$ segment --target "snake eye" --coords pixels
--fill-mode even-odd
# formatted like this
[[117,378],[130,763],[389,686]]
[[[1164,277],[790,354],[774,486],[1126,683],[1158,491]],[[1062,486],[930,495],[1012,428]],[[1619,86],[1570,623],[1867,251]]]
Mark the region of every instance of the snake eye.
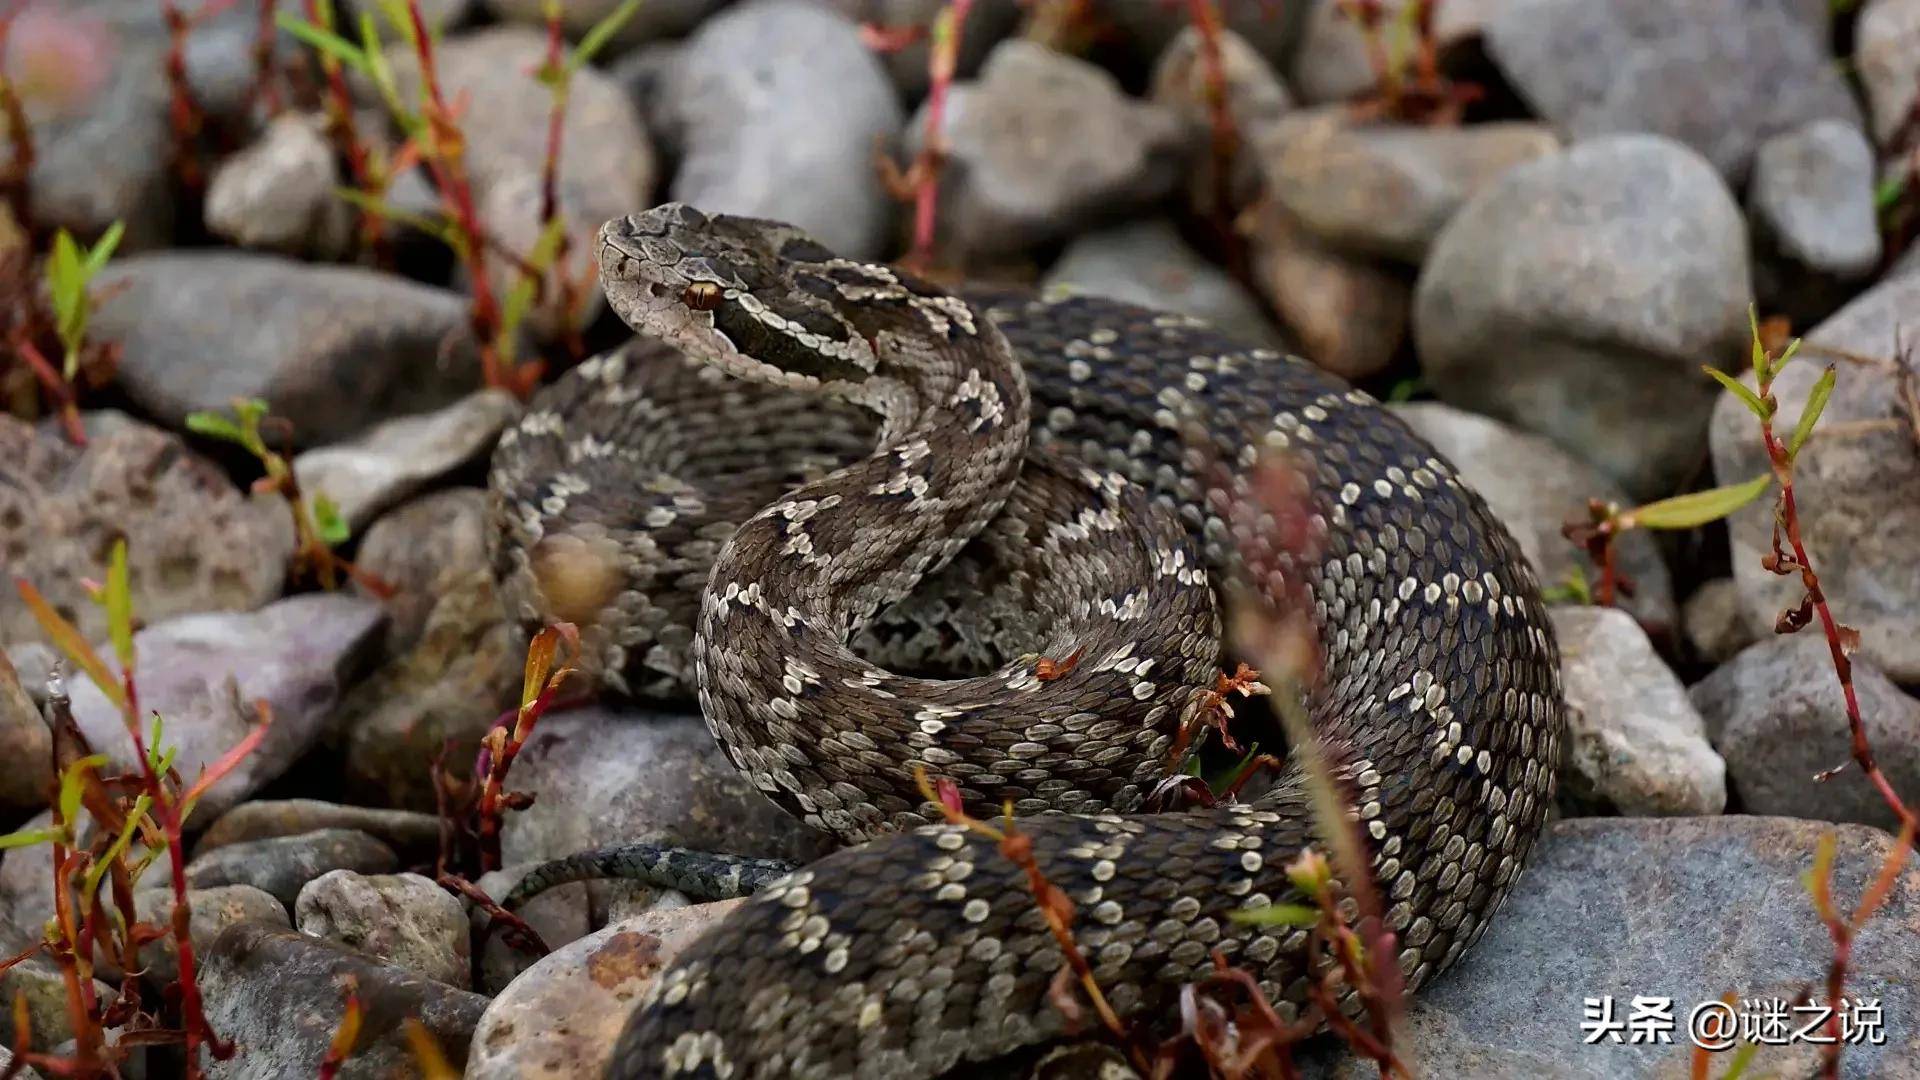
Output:
[[690,308],[696,311],[712,311],[720,305],[722,298],[722,289],[712,282],[696,282],[687,286],[682,293],[682,300]]

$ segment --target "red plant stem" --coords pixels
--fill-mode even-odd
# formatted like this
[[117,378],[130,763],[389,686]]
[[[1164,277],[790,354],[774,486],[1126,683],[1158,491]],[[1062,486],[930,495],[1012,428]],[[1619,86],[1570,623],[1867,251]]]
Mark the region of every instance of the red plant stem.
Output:
[[275,16],[277,4],[275,0],[258,0],[258,16],[253,52],[255,79],[252,96],[264,109],[268,116],[277,115],[283,108],[278,86],[274,78],[274,67],[276,36]]
[[944,33],[935,33],[929,57],[930,80],[923,147],[912,169],[916,172],[914,229],[912,247],[906,261],[922,269],[932,265],[938,196],[938,182],[945,158],[944,119],[948,95],[955,74],[960,37],[973,0],[950,0],[936,17],[937,24],[944,24]]
[[73,387],[30,339],[16,332],[13,343],[17,355],[26,362],[41,383],[50,401],[56,405],[69,441],[76,446],[87,446],[87,439],[79,415]]
[[[7,125],[11,155],[6,171],[0,174],[0,188],[20,229],[31,237],[30,175],[36,156],[36,148],[21,98],[14,83],[4,72],[0,70],[0,117]],[[13,19],[23,7],[23,0],[0,14],[0,60],[4,60]]]
[[[558,174],[563,151],[564,123],[570,100],[570,77],[566,74],[561,5],[553,2],[547,9],[547,49],[545,64],[555,81],[551,89],[551,99],[542,172],[539,235],[543,235],[561,212],[558,199]],[[576,360],[585,355],[585,344],[575,322],[579,301],[579,291],[568,266],[571,244],[571,235],[563,228],[552,256],[551,269],[559,291],[558,306],[566,349]]]
[[[1187,0],[1189,20],[1198,32],[1200,47],[1199,53],[1205,77],[1205,102],[1210,120],[1215,212],[1223,226],[1231,214],[1231,167],[1238,150],[1238,135],[1231,114],[1221,43],[1222,24],[1219,10],[1213,0]],[[1221,228],[1221,235],[1232,235],[1232,228]]]
[[170,92],[169,116],[174,138],[174,166],[181,183],[191,192],[198,192],[205,182],[193,147],[204,126],[204,113],[191,91],[185,64],[185,47],[191,21],[172,0],[160,0],[169,42],[164,64]]
[[[349,175],[357,189],[371,196],[378,196],[383,186],[374,178],[369,155],[357,129],[352,98],[341,63],[330,54],[320,51],[320,63],[327,86],[326,110],[329,124],[339,149],[346,161]],[[359,208],[361,245],[372,254],[377,265],[389,263],[383,218],[371,208]],[[329,31],[334,29],[332,4],[323,0],[305,0],[305,13],[308,21]]]
[[431,38],[418,0],[407,0],[407,8],[428,105],[425,113],[432,150],[425,158],[464,242],[461,246],[473,294],[469,321],[481,352],[483,377],[487,386],[516,389],[508,373],[501,369],[495,341],[501,318],[485,266],[484,236],[463,162],[463,138],[442,95]]

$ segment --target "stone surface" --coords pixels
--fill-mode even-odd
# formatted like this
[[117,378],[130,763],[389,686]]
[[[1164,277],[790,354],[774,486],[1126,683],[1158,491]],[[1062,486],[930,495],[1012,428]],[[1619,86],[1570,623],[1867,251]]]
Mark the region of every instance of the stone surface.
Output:
[[[467,115],[486,118],[486,123],[466,125],[466,159],[474,197],[493,240],[512,252],[532,252],[542,228],[540,188],[551,105],[550,91],[530,75],[544,62],[545,34],[529,27],[499,26],[448,37],[437,52],[441,88],[448,101],[467,99]],[[620,84],[589,65],[573,75],[562,132],[563,148],[555,191],[571,242],[566,265],[550,269],[527,320],[535,335],[552,336],[568,323],[562,308],[561,272],[584,285],[573,324],[583,327],[598,314],[603,296],[593,287],[597,229],[604,221],[650,205],[659,174],[654,153],[633,102]],[[495,254],[486,261],[495,297],[505,297],[522,275],[517,264]],[[409,49],[388,49],[404,100],[417,92],[417,64]]]
[[115,383],[142,409],[173,426],[183,426],[187,413],[228,408],[235,397],[265,399],[274,414],[289,421],[296,446],[317,445],[345,437],[388,417],[433,409],[452,402],[481,383],[477,358],[468,327],[468,302],[460,295],[368,269],[304,264],[266,255],[212,250],[159,253],[114,260],[96,281],[115,294],[95,311],[90,327],[101,339],[119,341],[124,350]]
[[[375,604],[357,598],[325,593],[296,596],[251,613],[180,616],[142,629],[134,635],[141,706],[164,717],[164,743],[177,752],[175,767],[184,776],[193,777],[246,738],[261,721],[254,702],[266,700],[272,718],[262,742],[204,794],[196,809],[210,819],[278,776],[311,747],[325,731],[343,688],[374,661],[383,617]],[[130,769],[139,760],[119,710],[89,680],[75,679],[69,686],[75,719],[97,752]]]
[[1187,245],[1170,219],[1154,218],[1111,227],[1082,235],[1068,246],[1043,280],[1047,289],[1102,296],[1138,305],[1192,315],[1250,344],[1285,350],[1282,338],[1259,304],[1235,279]]
[[[994,49],[976,80],[954,84],[947,103],[946,136],[948,156],[939,187],[940,242],[957,256],[998,256],[1023,252],[1160,200],[1172,191],[1198,147],[1195,131],[1172,110],[1127,98],[1112,75],[1088,63],[1024,40],[1009,40]],[[907,155],[917,154],[924,129],[924,112],[909,125]]]
[[195,857],[187,866],[188,883],[197,889],[240,884],[251,885],[275,897],[288,911],[293,911],[302,887],[329,871],[344,869],[371,874],[387,874],[398,868],[398,856],[384,843],[356,830],[332,828],[294,835],[231,844]]
[[1734,183],[1743,180],[1760,141],[1813,120],[1831,118],[1860,123],[1860,111],[1830,54],[1827,6],[1805,0],[1695,0],[1680,6],[1661,0],[1525,0],[1502,6],[1486,28],[1487,52],[1534,112],[1561,127],[1575,141],[1623,131],[1666,135],[1692,146]]
[[[1914,612],[1920,608],[1920,457],[1892,370],[1878,363],[1840,363],[1832,396],[1796,461],[1796,494],[1802,537],[1837,617],[1861,631],[1861,653],[1899,682],[1920,682],[1920,636],[1913,633]],[[1893,278],[1864,294],[1806,335],[1808,344],[1891,360],[1898,344],[1913,341],[1911,314],[1920,303],[1920,276]],[[1733,574],[1739,586],[1742,610],[1750,627],[1771,628],[1779,611],[1797,604],[1802,593],[1797,579],[1777,577],[1760,565],[1771,544],[1771,498],[1762,498],[1729,518]],[[1768,470],[1755,419],[1739,401],[1724,393],[1712,412],[1713,473],[1719,483],[1737,483]],[[1780,430],[1791,432],[1821,371],[1823,361],[1802,357],[1783,370],[1774,383]]]
[[[1531,864],[1473,952],[1411,1002],[1395,1043],[1408,1049],[1416,1075],[1438,1077],[1551,1077],[1555,1080],[1662,1080],[1688,1075],[1687,1016],[1694,1005],[1730,992],[1741,998],[1795,998],[1801,987],[1822,985],[1832,946],[1799,881],[1828,825],[1782,818],[1730,816],[1707,818],[1579,819],[1552,823]],[[1886,1044],[1848,1046],[1840,1075],[1852,1079],[1911,1077],[1920,1035],[1891,1021],[1920,1007],[1911,973],[1920,962],[1920,870],[1902,872],[1888,903],[1857,938],[1847,994],[1880,1000]],[[1612,995],[1623,1020],[1635,994],[1674,999],[1677,1028],[1671,1044],[1582,1043],[1583,998]],[[1850,911],[1891,848],[1891,837],[1859,826],[1839,829],[1834,892],[1840,909]],[[1788,1062],[1789,1047],[1767,1047],[1753,1060],[1759,1075],[1814,1076],[1818,1057],[1809,1053]],[[1378,1075],[1377,1067],[1349,1059],[1327,1068],[1324,1060],[1306,1075],[1354,1080]]]
[[322,116],[289,112],[273,120],[254,144],[224,160],[212,173],[203,214],[210,231],[241,246],[324,259],[337,258],[351,250],[357,212],[334,191],[343,182]]
[[405,859],[427,863],[436,855],[439,842],[439,819],[433,815],[375,807],[346,805],[309,799],[247,801],[221,815],[199,838],[193,849],[196,856],[233,844],[289,836],[325,829],[350,829],[365,833],[389,845]]
[[[1733,792],[1748,811],[1895,828],[1898,821],[1857,767],[1850,766],[1823,784],[1815,782],[1814,775],[1849,761],[1851,741],[1842,695],[1824,638],[1815,626],[1790,637],[1771,637],[1748,648],[1692,688],[1691,693],[1716,747],[1726,760]],[[1852,674],[1866,731],[1878,764],[1895,791],[1903,795],[1920,785],[1920,701],[1898,690],[1872,662],[1855,657]]]
[[[1245,205],[1258,194],[1261,181],[1256,156],[1246,150],[1249,138],[1279,122],[1293,106],[1292,97],[1271,66],[1243,37],[1227,29],[1218,36],[1219,62],[1225,85],[1225,106],[1237,136],[1226,188],[1228,213]],[[1154,65],[1149,94],[1150,100],[1179,114],[1191,128],[1208,131],[1208,151],[1196,155],[1196,164],[1187,180],[1188,202],[1197,217],[1206,218],[1220,201],[1212,127],[1214,120],[1208,62],[1198,28],[1189,26],[1174,37]]]
[[1875,164],[1873,148],[1857,125],[1835,120],[1819,120],[1762,142],[1755,159],[1747,201],[1754,232],[1757,291],[1763,310],[1788,315],[1797,326],[1810,325],[1842,305],[1876,269],[1883,253],[1875,204]]
[[461,989],[470,988],[471,959],[467,917],[461,901],[426,877],[416,874],[365,875],[345,869],[327,872],[301,888],[293,912],[299,932],[344,944],[376,958]]
[[[1021,22],[1023,7],[1017,0],[977,0],[969,8],[959,37],[954,76],[963,79],[972,77],[993,47],[1016,30]],[[855,23],[901,30],[930,28],[943,5],[943,0],[826,0],[829,5]],[[914,39],[898,48],[883,50],[879,58],[902,99],[915,102],[926,94],[929,84],[929,59],[931,31],[917,34]]]
[[889,146],[901,128],[901,109],[879,60],[861,41],[857,25],[830,9],[800,0],[750,0],[703,24],[670,66],[658,90],[662,100],[648,115],[659,115],[682,154],[671,188],[671,198],[706,210],[770,218],[798,225],[834,251],[851,258],[879,258],[887,245],[893,210],[872,163],[876,145]]
[[422,1023],[455,1069],[464,1067],[469,1041],[488,999],[370,959],[346,947],[289,931],[245,924],[225,931],[210,949],[202,978],[208,1016],[215,1030],[238,1043],[238,1053],[226,1063],[208,1062],[208,1075],[219,1080],[315,1075],[343,1014],[342,978],[351,974],[364,1011],[354,1051],[336,1074],[343,1080],[356,1080],[417,1075],[418,1066],[403,1024],[409,1017]]
[[[1303,102],[1317,104],[1346,101],[1374,90],[1378,81],[1364,33],[1340,0],[1309,0],[1293,6],[1307,10],[1300,43],[1291,55],[1288,78]],[[1449,54],[1470,39],[1477,41],[1490,8],[1495,9],[1511,0],[1446,0],[1429,11],[1444,67]],[[1391,28],[1408,14],[1409,0],[1380,0],[1378,5],[1384,23]]]
[[1590,607],[1555,607],[1550,610],[1561,649],[1564,688],[1570,711],[1560,798],[1563,805],[1635,816],[1713,815],[1723,812],[1727,799],[1726,764],[1708,743],[1705,725],[1679,680],[1656,654],[1646,636],[1630,615],[1617,609]]
[[[551,950],[586,936],[605,920],[596,919],[596,906],[589,882],[579,882],[548,889],[525,902],[515,911]],[[502,933],[490,930],[491,917],[478,904],[469,907],[473,938],[482,950],[479,965],[480,990],[492,996],[502,992],[514,979],[544,958],[507,941]],[[540,863],[527,861],[483,874],[475,884],[490,897],[503,899],[520,880]],[[592,883],[603,895],[613,883]]]
[[14,811],[46,805],[53,775],[51,763],[51,736],[34,699],[23,685],[19,674],[5,653],[0,653],[0,759],[10,764],[0,772],[0,822],[10,821]]
[[493,1000],[475,1029],[466,1080],[563,1078],[601,1071],[627,1018],[656,973],[714,922],[742,902],[735,900],[643,915],[616,923],[556,950],[521,974]]
[[382,602],[391,619],[387,642],[390,654],[409,650],[418,640],[438,602],[449,593],[452,582],[472,572],[488,569],[488,496],[484,488],[460,487],[435,492],[412,500],[382,515],[362,536],[355,564],[395,590]]
[[446,580],[417,642],[355,688],[339,712],[346,745],[345,779],[350,791],[369,800],[431,812],[436,804],[428,765],[443,753],[456,772],[464,774],[484,734],[502,711],[517,705],[525,649],[505,620],[490,572],[471,569]]
[[304,493],[323,493],[333,501],[352,529],[358,532],[381,511],[427,485],[489,453],[500,432],[521,414],[519,402],[503,390],[482,390],[435,412],[386,421],[349,442],[309,450],[294,458],[294,471]]
[[[612,40],[617,47],[625,47],[686,33],[724,4],[726,0],[647,0],[619,29]],[[562,7],[564,29],[568,35],[577,39],[619,7],[620,0],[568,0]],[[485,0],[485,6],[502,20],[544,27],[545,23],[542,0]]]
[[[10,1016],[16,998],[24,998],[33,1047],[42,1050],[72,1039],[73,1031],[67,1006],[67,995],[63,975],[54,962],[43,956],[35,956],[0,972],[0,998],[8,1003]],[[0,1035],[0,1050],[16,1049],[13,1024],[10,1020]],[[106,1000],[112,1000],[114,989],[96,978],[92,988]]]
[[[28,580],[89,639],[101,640],[107,631],[104,611],[87,596],[81,579],[104,580],[115,538],[126,537],[133,611],[149,623],[192,611],[250,610],[278,597],[294,543],[291,519],[282,500],[246,497],[216,465],[188,451],[177,437],[136,422],[119,423],[80,450],[49,428],[40,429],[0,415],[0,559],[10,575]],[[0,640],[10,644],[43,639],[38,626],[13,587],[0,589]]]
[[1421,273],[1414,304],[1414,336],[1431,385],[1442,400],[1547,435],[1615,478],[1635,501],[1668,495],[1699,460],[1715,385],[1699,371],[1701,363],[1729,365],[1745,354],[1750,297],[1746,227],[1725,185],[1701,157],[1667,138],[1631,135],[1599,138],[1513,168],[1467,203],[1441,233]]
[[[1565,538],[1560,527],[1570,520],[1587,520],[1587,500],[1595,498],[1627,505],[1627,498],[1614,482],[1545,438],[1438,402],[1420,402],[1390,406],[1396,414],[1452,462],[1513,534],[1543,587],[1563,586],[1577,570],[1591,583],[1597,574],[1582,549]],[[1635,584],[1634,595],[1619,597],[1619,606],[1656,631],[1671,630],[1677,617],[1669,571],[1649,532],[1633,529],[1615,543],[1616,569]]]
[[[189,890],[190,934],[196,957],[204,956],[218,936],[230,926],[250,924],[284,929],[291,925],[285,905],[272,895],[251,885],[237,884]],[[175,902],[164,864],[142,882],[165,878],[169,884],[141,889],[134,897],[139,920],[167,928]],[[149,981],[162,987],[178,979],[178,954],[172,935],[167,934],[141,950]]]
[[1243,215],[1238,225],[1251,250],[1254,282],[1308,358],[1321,367],[1352,381],[1378,374],[1389,365],[1405,338],[1412,290],[1405,273],[1378,260],[1345,255],[1315,240],[1293,215],[1268,198]]
[[1874,137],[1882,146],[1893,146],[1913,106],[1916,93],[1920,91],[1920,71],[1913,59],[1920,47],[1920,3],[1915,0],[1870,0],[1862,6],[1854,30],[1854,64],[1869,106]]
[[1761,637],[1746,621],[1741,610],[1737,583],[1730,577],[1712,579],[1700,586],[1686,601],[1682,609],[1682,624],[1688,643],[1699,658],[1713,664],[1723,663]]
[[1268,192],[1319,241],[1352,254],[1378,256],[1419,265],[1438,233],[1472,194],[1487,187],[1515,165],[1554,153],[1560,145],[1551,130],[1543,125],[1517,122],[1485,124],[1462,128],[1352,127],[1339,110],[1318,109],[1293,115],[1260,133],[1256,147]]

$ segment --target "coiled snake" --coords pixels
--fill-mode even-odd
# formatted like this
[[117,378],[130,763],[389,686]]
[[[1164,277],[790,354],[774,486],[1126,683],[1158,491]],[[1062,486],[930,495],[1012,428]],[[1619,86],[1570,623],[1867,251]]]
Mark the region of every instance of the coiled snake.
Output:
[[[940,821],[915,784],[914,766],[955,782],[970,811],[988,818],[1012,800],[1042,870],[1076,905],[1075,938],[1114,1007],[1125,1016],[1163,1006],[1221,954],[1254,973],[1284,1012],[1305,1000],[1307,931],[1234,921],[1234,909],[1298,900],[1282,868],[1316,837],[1300,776],[1290,772],[1258,800],[1184,813],[1136,814],[1217,671],[1213,586],[1308,610],[1324,668],[1304,701],[1350,795],[1409,984],[1416,988],[1470,947],[1513,882],[1550,804],[1562,709],[1554,636],[1519,548],[1446,462],[1371,399],[1302,362],[1239,347],[1190,319],[1094,300],[962,299],[887,267],[841,260],[791,227],[668,205],[604,225],[599,258],[610,304],[626,321],[705,367],[619,354],[591,361],[539,402],[495,454],[496,560],[518,617],[577,621],[594,667],[614,687],[645,694],[692,683],[717,740],[746,777],[789,812],[853,845],[787,876],[752,859],[731,864],[743,890],[764,885],[654,981],[617,1046],[610,1076],[924,1077],[1060,1036],[1066,1023],[1047,992],[1063,960],[1019,869],[987,839]],[[1258,457],[1285,453],[1307,494],[1293,517],[1253,497]],[[900,675],[868,657],[905,657],[962,669],[999,649],[1015,658],[982,674]],[[638,847],[623,857],[672,878],[685,854]],[[879,414],[874,429],[820,394]]]

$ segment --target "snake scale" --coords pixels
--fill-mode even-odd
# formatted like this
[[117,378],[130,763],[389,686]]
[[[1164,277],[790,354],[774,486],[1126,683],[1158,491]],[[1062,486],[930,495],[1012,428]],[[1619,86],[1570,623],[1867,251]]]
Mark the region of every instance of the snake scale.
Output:
[[[599,233],[602,282],[615,312],[692,363],[641,346],[590,361],[545,394],[501,444],[494,461],[497,569],[516,618],[578,623],[590,667],[612,688],[645,695],[691,687],[728,758],[775,803],[851,846],[791,873],[754,859],[722,862],[749,899],[693,943],[650,986],[614,1049],[610,1077],[919,1077],[991,1059],[1068,1033],[1048,990],[1064,961],[1020,870],[987,838],[941,820],[916,787],[914,767],[953,781],[970,812],[987,818],[1012,801],[1042,872],[1074,902],[1074,937],[1115,1009],[1128,1017],[1164,1008],[1220,954],[1252,972],[1286,1017],[1302,1009],[1310,973],[1306,930],[1234,920],[1234,910],[1299,900],[1283,867],[1317,836],[1301,774],[1290,770],[1259,798],[1179,813],[1138,813],[1218,670],[1217,593],[1308,614],[1322,667],[1302,698],[1352,803],[1409,985],[1417,988],[1470,948],[1514,881],[1550,805],[1563,711],[1555,640],[1519,547],[1446,461],[1370,398],[1304,362],[1242,347],[1192,319],[1094,299],[947,293],[892,267],[842,260],[792,227],[670,204],[607,223]],[[1268,454],[1288,461],[1303,493],[1298,514],[1262,501],[1253,485]],[[627,860],[670,880],[690,854],[639,847],[586,859],[603,870]],[[885,658],[916,658],[933,673],[890,670]]]

